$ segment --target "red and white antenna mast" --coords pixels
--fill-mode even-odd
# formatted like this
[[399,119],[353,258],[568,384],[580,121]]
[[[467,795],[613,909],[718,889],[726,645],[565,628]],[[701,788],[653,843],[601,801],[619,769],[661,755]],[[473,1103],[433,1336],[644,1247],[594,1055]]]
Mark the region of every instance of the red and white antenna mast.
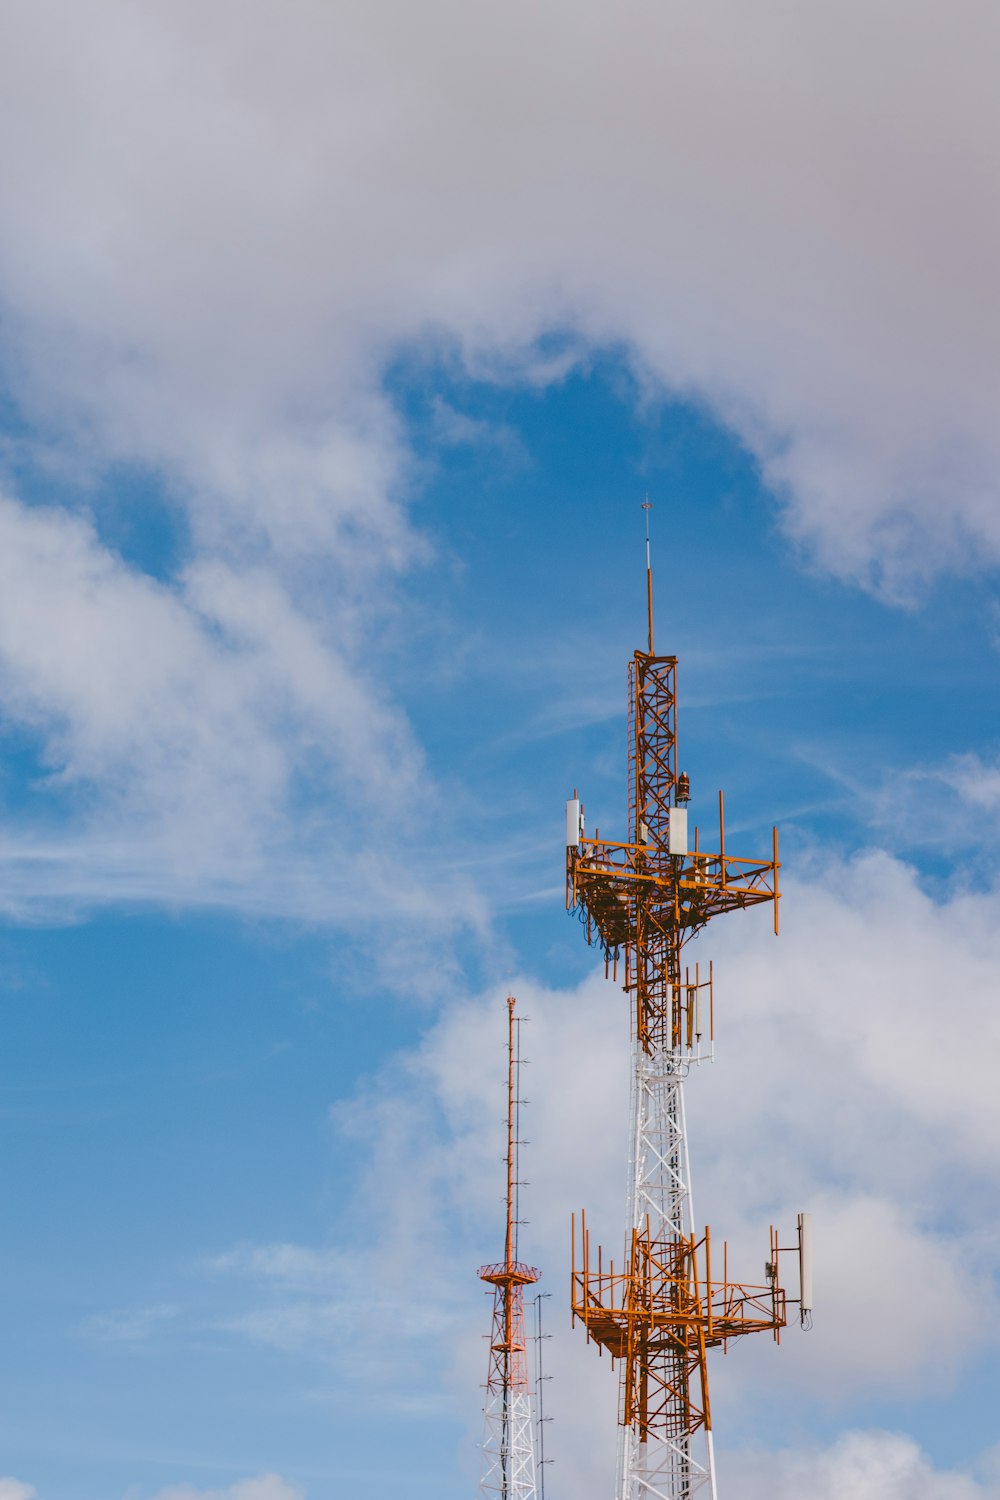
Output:
[[517,1125],[520,1101],[518,1097],[518,1022],[515,1017],[516,999],[508,996],[508,1095],[506,1172],[507,1176],[505,1254],[504,1261],[479,1268],[480,1279],[494,1287],[494,1303],[484,1418],[485,1427],[480,1495],[505,1500],[536,1500],[535,1456],[524,1317],[524,1287],[538,1281],[540,1272],[518,1260],[518,1150]]

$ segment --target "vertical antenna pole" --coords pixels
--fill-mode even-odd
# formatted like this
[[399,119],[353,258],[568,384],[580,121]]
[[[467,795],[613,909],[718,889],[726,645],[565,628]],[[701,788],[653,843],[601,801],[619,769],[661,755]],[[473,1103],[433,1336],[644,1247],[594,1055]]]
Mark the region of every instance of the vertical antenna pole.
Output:
[[724,803],[724,795],[720,788],[719,793],[719,833],[720,855],[720,874],[721,884],[725,886],[727,878],[727,872],[725,848]]
[[[516,1147],[515,1116],[516,1105],[515,1022],[514,1013],[516,1002],[513,996],[507,998],[508,1012],[508,1121],[506,1228],[505,1257],[508,1277],[516,1254],[515,1243],[516,1236],[514,1198],[516,1187],[515,1155]],[[515,1292],[513,1283],[508,1279],[503,1286],[504,1341],[503,1436],[501,1451],[501,1466],[502,1500],[509,1500],[509,1482],[512,1477],[512,1460],[509,1425],[509,1412],[511,1376],[511,1361],[514,1341]]]
[[537,1500],[545,1500],[545,1467],[551,1460],[546,1459],[544,1425],[549,1419],[544,1416],[544,1382],[550,1378],[544,1374],[542,1345],[545,1338],[550,1337],[542,1332],[542,1299],[550,1294],[538,1293],[534,1299],[536,1315],[536,1367],[537,1413],[536,1425],[538,1434],[537,1453]]
[[514,1210],[515,1174],[515,1085],[516,1081],[515,1042],[516,1026],[514,1014],[516,1003],[515,997],[510,996],[507,1001],[509,1016],[508,1052],[509,1056],[508,1079],[508,1139],[507,1162],[506,1262],[509,1268],[515,1258],[515,1214]]
[[652,507],[647,496],[642,506],[645,513],[647,592],[648,640],[648,649],[651,656],[654,652],[653,621],[653,608],[651,555],[649,525],[649,512]]

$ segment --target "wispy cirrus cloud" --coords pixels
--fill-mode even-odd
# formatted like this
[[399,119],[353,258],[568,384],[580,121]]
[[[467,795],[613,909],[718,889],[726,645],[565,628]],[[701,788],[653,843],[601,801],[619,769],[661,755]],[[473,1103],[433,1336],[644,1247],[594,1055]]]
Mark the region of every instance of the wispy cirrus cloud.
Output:
[[977,875],[989,879],[995,868],[995,836],[1000,810],[1000,760],[987,752],[959,752],[936,762],[899,766],[865,777],[826,757],[815,756],[814,763],[840,791],[834,794],[834,805],[850,809],[872,836],[897,851],[932,851],[953,859],[972,859]]
[[117,1344],[137,1344],[145,1341],[176,1318],[178,1309],[174,1304],[157,1303],[145,1306],[121,1309],[93,1315],[86,1320],[80,1331],[88,1338],[102,1343]]
[[138,572],[102,543],[89,520],[56,507],[33,507],[0,499],[0,677],[7,720],[32,734],[40,763],[25,787],[8,786],[0,901],[13,916],[30,918],[83,908],[96,901],[207,904],[333,923],[363,923],[374,911],[424,932],[483,926],[485,912],[467,876],[439,855],[438,891],[449,892],[444,904],[407,870],[405,850],[440,804],[410,725],[356,656],[349,625],[333,611],[311,612],[270,569],[202,558],[169,583]]

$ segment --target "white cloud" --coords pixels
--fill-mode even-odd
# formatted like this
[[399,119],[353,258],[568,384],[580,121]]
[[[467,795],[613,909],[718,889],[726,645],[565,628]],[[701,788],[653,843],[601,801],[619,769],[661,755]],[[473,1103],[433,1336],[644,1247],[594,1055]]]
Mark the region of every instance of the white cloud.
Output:
[[212,1269],[222,1273],[237,1272],[254,1277],[275,1280],[286,1286],[306,1288],[327,1286],[344,1274],[345,1267],[342,1258],[332,1251],[319,1251],[287,1243],[260,1246],[248,1245],[239,1247],[215,1257],[210,1264]]
[[222,1331],[248,1337],[253,1341],[287,1351],[318,1350],[334,1357],[346,1341],[359,1334],[359,1325],[367,1316],[368,1299],[355,1258],[342,1251],[312,1249],[288,1243],[264,1245],[241,1245],[213,1258],[208,1264],[212,1274],[246,1282],[252,1289],[252,1300],[246,1310],[217,1324]]
[[[0,498],[0,678],[5,714],[35,736],[46,771],[7,819],[0,869],[3,904],[18,916],[91,900],[199,901],[357,924],[369,909],[430,931],[483,919],[475,893],[440,852],[439,892],[449,892],[443,904],[431,898],[425,880],[406,874],[405,850],[438,804],[410,728],[359,660],[349,614],[293,598],[273,571],[203,557],[169,585],[133,570],[101,543],[89,521],[56,508],[31,508]],[[382,950],[386,964],[395,950],[388,941]]]
[[961,802],[978,814],[995,813],[1000,807],[1000,761],[987,762],[979,755],[969,753],[955,756],[936,773],[937,780],[956,793]]
[[545,379],[532,347],[539,334],[561,330],[585,345],[626,345],[655,385],[706,399],[745,437],[787,499],[789,525],[829,568],[900,587],[943,566],[969,566],[1000,557],[994,273],[1000,228],[994,191],[998,108],[991,67],[999,25],[990,0],[901,6],[898,0],[748,11],[734,0],[605,6],[520,3],[460,13],[441,3],[416,14],[399,0],[334,11],[314,0],[218,5],[209,17],[191,0],[78,5],[21,5],[2,64],[0,176],[6,207],[0,262],[19,396],[62,429],[83,422],[96,450],[165,464],[185,488],[202,538],[259,533],[281,552],[310,552],[360,525],[385,537],[397,531],[400,434],[378,384],[386,359],[413,340],[458,349],[480,372]]
[[[847,1151],[861,1181],[890,1180],[895,1190],[924,1209],[944,1191],[955,1170],[989,1173],[1000,1152],[1000,1136],[994,1116],[990,1058],[1000,1041],[993,991],[1000,951],[995,919],[997,891],[956,888],[945,900],[935,900],[911,867],[876,850],[847,861],[818,856],[806,879],[797,881],[783,902],[781,939],[775,942],[760,924],[723,928],[716,942],[721,1059],[740,1058],[783,1040],[791,1045],[794,1071],[779,1057],[768,1070],[742,1069],[738,1098],[728,1105],[767,1129],[781,1169],[797,1149],[815,1153],[832,1179]],[[926,1128],[922,1163],[908,1161],[897,1138],[886,1135],[887,1112],[911,1130]],[[703,1126],[712,1131],[711,1111],[725,1090],[719,1065],[701,1087],[710,1103]],[[816,1072],[827,1074],[831,1095],[827,1109],[817,1107]],[[941,1166],[941,1177],[927,1171],[928,1165]],[[959,1154],[947,1171],[949,1152]]]
[[37,1492],[32,1486],[24,1484],[12,1478],[0,1478],[0,1500],[36,1500]]
[[816,755],[811,762],[845,793],[841,804],[878,839],[901,851],[936,850],[951,861],[963,858],[986,870],[991,869],[1000,809],[1000,760],[974,752],[954,753],[935,763],[883,767],[880,774],[863,776]]
[[991,1500],[999,1493],[995,1482],[982,1481],[965,1472],[936,1469],[915,1441],[902,1434],[882,1432],[850,1432],[827,1449],[791,1450],[776,1454],[752,1453],[733,1455],[724,1481],[734,1500],[839,1500],[846,1496],[853,1500]]
[[[752,23],[734,0],[599,7],[517,3],[458,15],[437,0],[419,18],[399,0],[335,11],[315,0],[226,0],[209,14],[192,0],[74,4],[22,4],[0,63],[0,299],[5,311],[8,383],[63,482],[125,460],[151,466],[191,532],[188,561],[166,585],[124,567],[80,520],[5,504],[1,654],[6,713],[37,736],[54,775],[37,790],[77,792],[93,817],[60,828],[61,805],[4,833],[13,890],[41,899],[213,900],[314,915],[355,912],[359,888],[423,919],[432,905],[387,853],[377,820],[428,787],[412,733],[373,681],[369,630],[385,609],[384,579],[426,551],[405,513],[414,471],[384,377],[399,352],[457,360],[489,380],[551,382],[597,346],[624,349],[647,388],[704,399],[746,439],[785,498],[788,525],[827,567],[903,590],[930,571],[1000,558],[993,271],[998,230],[990,143],[997,138],[991,58],[997,18],[987,0],[909,7],[901,50],[898,0],[792,10],[773,1]],[[517,439],[438,400],[431,408],[439,442],[490,442],[517,460]],[[321,858],[350,804],[366,832],[340,861]],[[301,789],[325,807],[297,844],[288,817]],[[461,879],[433,904],[481,921],[478,900]]]
[[82,1325],[82,1332],[89,1337],[108,1343],[136,1343],[146,1340],[157,1330],[176,1317],[177,1308],[167,1304],[154,1304],[143,1307],[117,1310],[92,1316]]
[[267,1474],[241,1481],[223,1490],[197,1490],[189,1486],[171,1487],[158,1493],[154,1500],[304,1500],[305,1492],[289,1483],[276,1474]]
[[431,400],[432,430],[436,439],[443,445],[457,447],[463,446],[485,448],[507,461],[508,465],[523,466],[528,460],[528,452],[516,429],[504,423],[495,423],[484,419],[474,418],[460,411],[439,395]]

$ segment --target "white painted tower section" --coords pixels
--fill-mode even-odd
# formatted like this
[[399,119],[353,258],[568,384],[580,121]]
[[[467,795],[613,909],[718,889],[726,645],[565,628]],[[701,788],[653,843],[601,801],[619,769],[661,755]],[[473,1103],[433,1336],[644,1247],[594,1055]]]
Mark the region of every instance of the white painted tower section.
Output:
[[507,1392],[499,1391],[488,1393],[484,1414],[485,1422],[482,1473],[480,1493],[484,1497],[497,1497],[501,1500],[536,1500],[536,1477],[531,1397],[529,1391]]
[[[629,1229],[644,1231],[648,1223],[653,1238],[663,1240],[693,1233],[693,1205],[684,1103],[684,1082],[690,1067],[691,1055],[685,1047],[651,1056],[634,1044],[628,1212]],[[696,1496],[716,1500],[715,1468],[710,1429],[692,1438],[686,1434],[654,1436],[642,1443],[633,1427],[620,1427],[616,1500],[690,1500]]]

